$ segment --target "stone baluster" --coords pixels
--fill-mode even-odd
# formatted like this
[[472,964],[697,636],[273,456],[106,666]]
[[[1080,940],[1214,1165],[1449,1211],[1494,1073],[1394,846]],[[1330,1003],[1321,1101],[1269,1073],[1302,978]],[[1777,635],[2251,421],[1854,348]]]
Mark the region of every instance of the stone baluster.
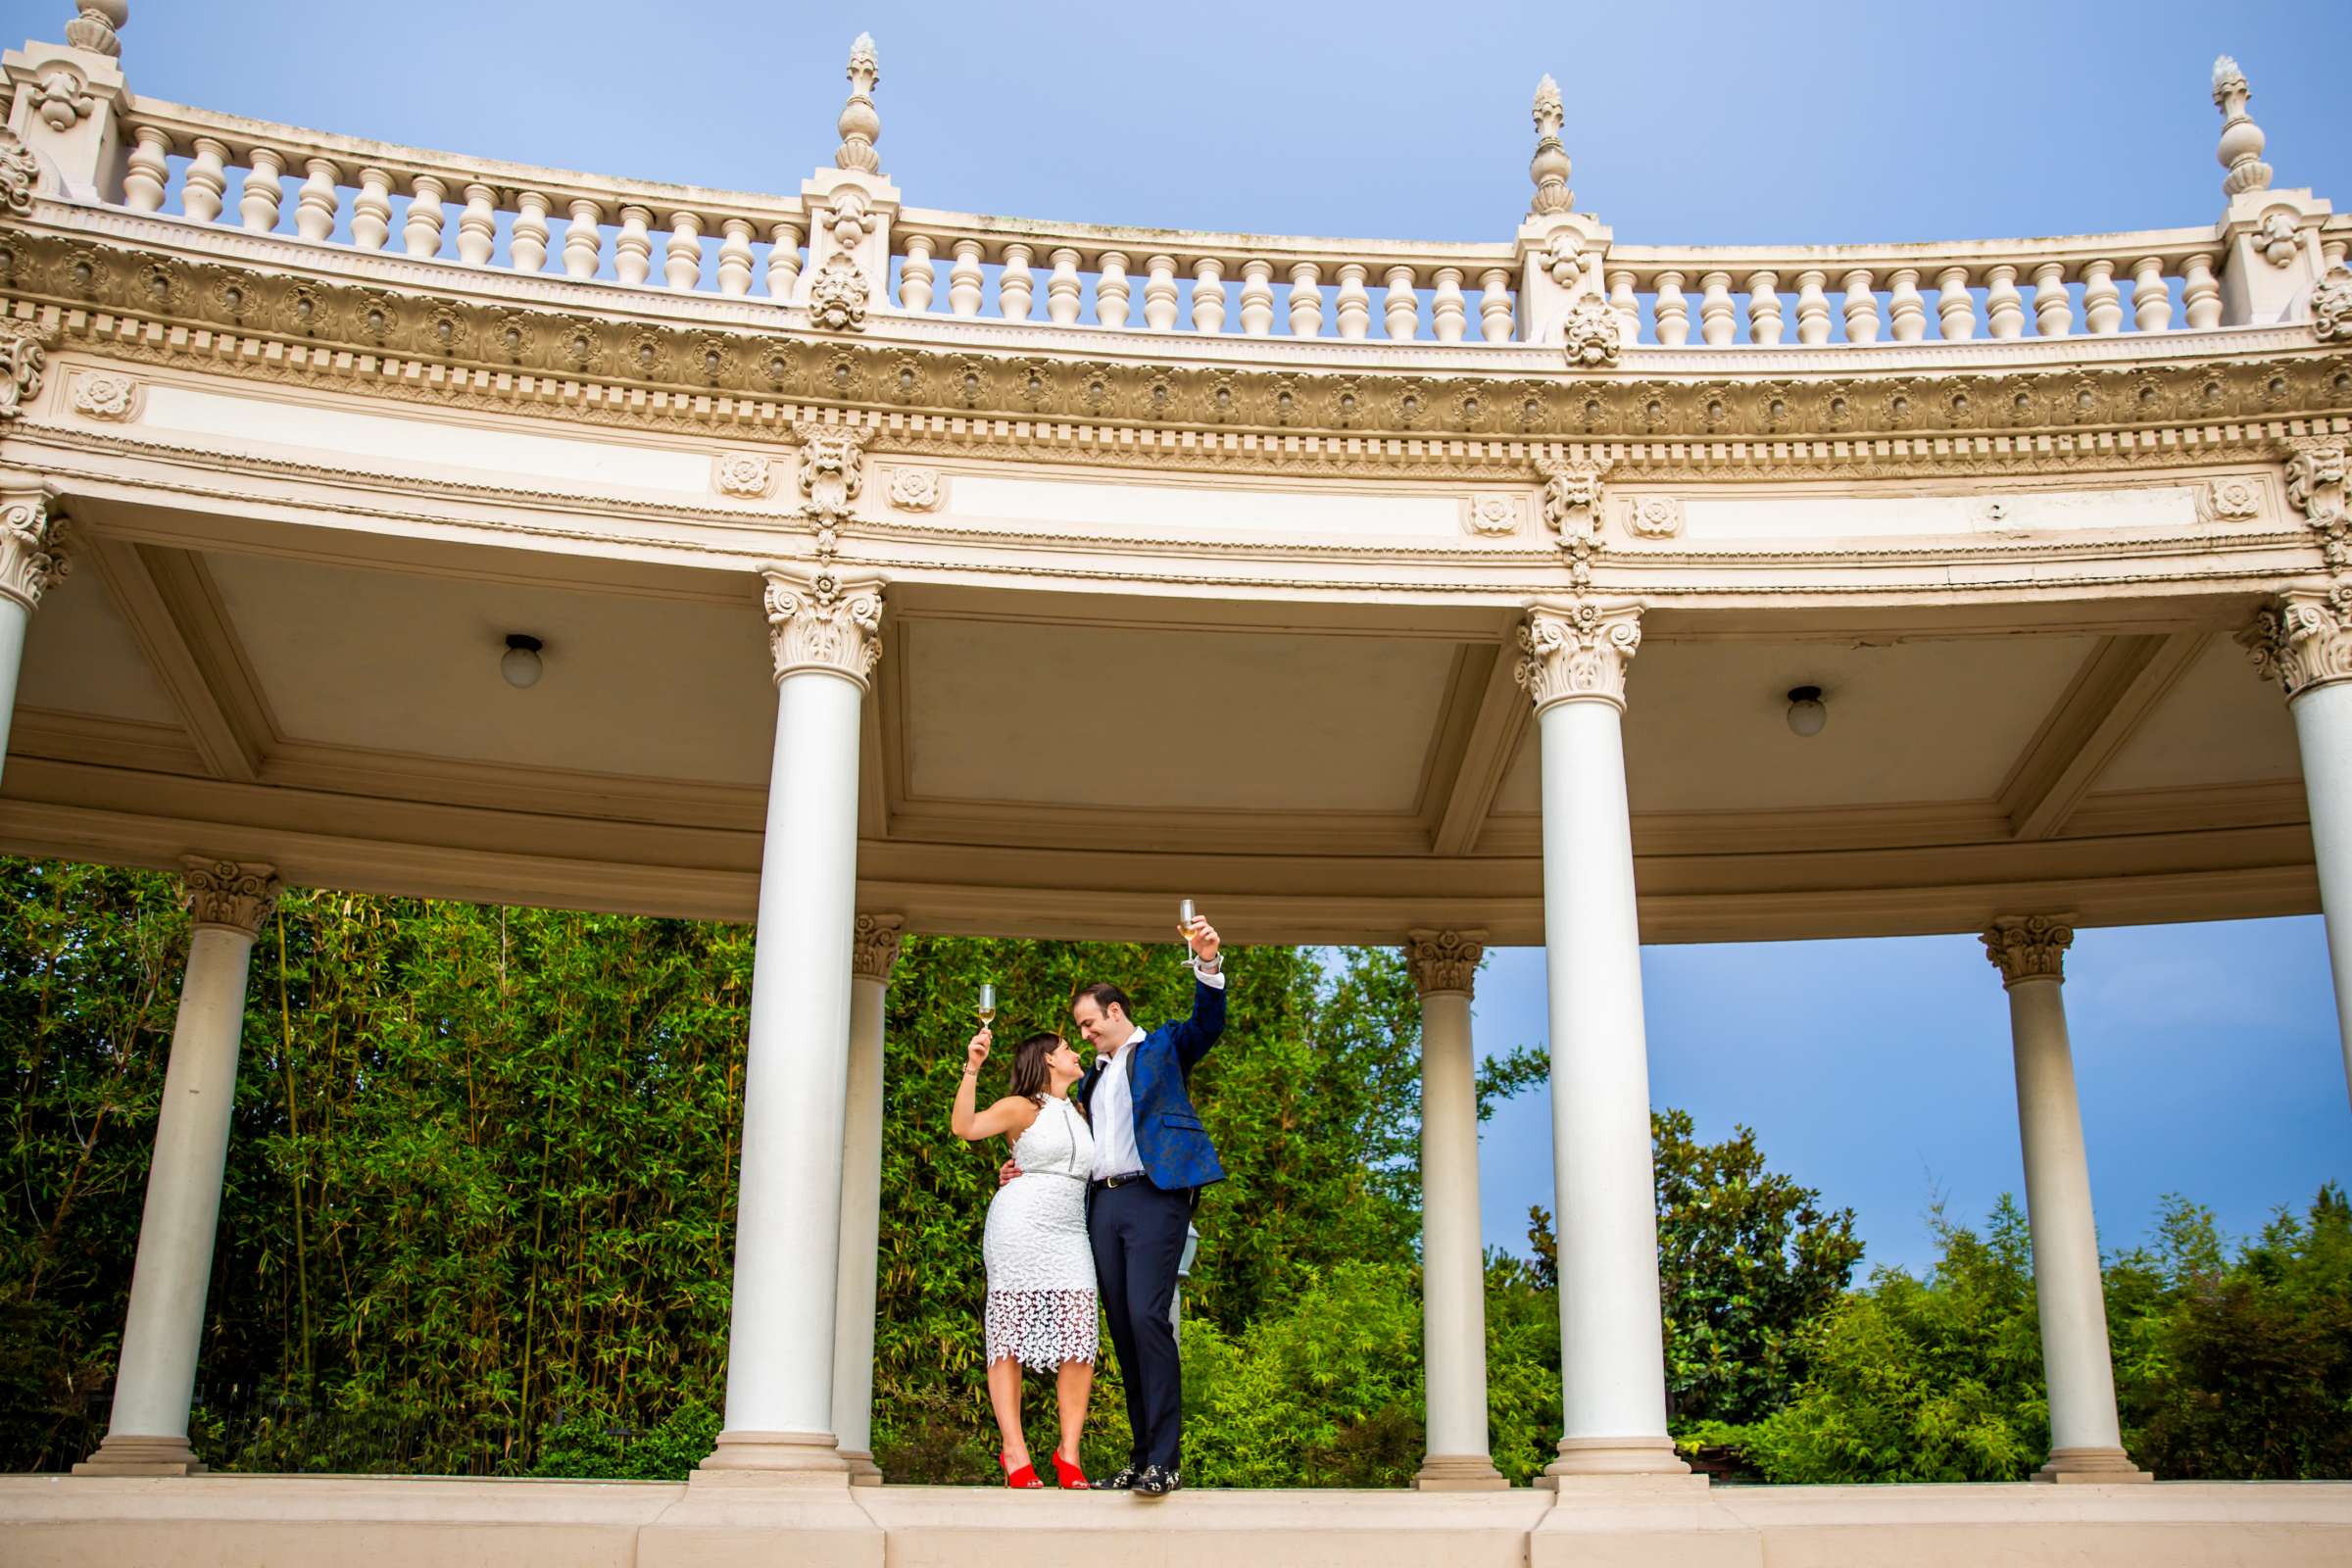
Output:
[[623,284],[636,285],[644,283],[650,272],[652,252],[650,225],[654,217],[648,208],[634,204],[624,204],[620,209],[620,225],[613,242],[613,269],[616,279]]
[[1846,341],[1852,344],[1865,344],[1877,341],[1881,323],[1879,304],[1873,288],[1874,278],[1871,270],[1856,269],[1846,271],[1840,281]]
[[1419,301],[1415,288],[1415,273],[1410,266],[1395,265],[1385,271],[1384,319],[1387,337],[1394,341],[1409,341],[1416,337],[1419,318]]
[[951,313],[956,317],[970,318],[979,315],[983,292],[982,245],[978,240],[965,239],[955,242],[953,253],[955,259],[950,270],[949,293]]
[[460,214],[456,245],[461,264],[479,267],[488,264],[495,248],[496,230],[495,191],[487,183],[469,182],[464,188],[465,204]]
[[359,172],[360,188],[354,199],[352,228],[353,244],[360,250],[372,252],[384,250],[390,234],[392,176],[380,168],[365,167]]
[[2105,259],[2085,263],[2082,275],[2084,318],[2089,331],[2095,335],[2110,335],[2120,332],[2123,316],[2120,290],[2114,279],[2114,263]]
[[1226,312],[1226,300],[1222,278],[1223,263],[1214,257],[1201,257],[1197,260],[1194,269],[1195,282],[1192,297],[1192,322],[1194,331],[1203,334],[1216,334],[1222,332]]
[[1891,277],[1888,307],[1888,324],[1892,339],[1899,342],[1914,342],[1924,339],[1926,332],[1926,311],[1924,298],[1919,288],[1920,270],[1911,267],[1894,270]]
[[599,203],[585,198],[575,198],[568,203],[568,218],[563,245],[563,265],[565,275],[575,278],[592,278],[599,272],[603,255],[602,209]]
[[1162,253],[1148,258],[1144,312],[1145,326],[1150,331],[1165,332],[1173,328],[1179,316],[1180,290],[1176,280],[1176,264],[1173,257]]
[[1248,336],[1265,336],[1270,334],[1274,315],[1271,282],[1271,263],[1253,259],[1244,262],[1239,316],[1244,334]]
[[325,241],[331,236],[339,209],[338,169],[332,160],[312,157],[305,162],[305,178],[298,190],[295,222],[297,237],[314,242]]
[[1460,268],[1443,267],[1435,271],[1431,313],[1434,336],[1441,342],[1459,342],[1463,337],[1466,324],[1466,305],[1461,286],[1463,273]]
[[1051,270],[1048,282],[1048,319],[1054,324],[1067,325],[1075,323],[1080,314],[1082,289],[1079,273],[1079,251],[1070,247],[1056,247],[1050,253]]
[[2135,262],[2132,269],[2132,312],[2135,330],[2143,333],[2160,332],[2169,328],[2173,308],[2171,295],[2164,273],[2164,264],[2161,258],[2149,257]]
[[1288,309],[1290,335],[1300,338],[1313,338],[1321,335],[1323,312],[1319,266],[1311,261],[1293,265],[1289,275],[1290,287]]
[[1011,242],[1004,246],[999,280],[1000,316],[1007,321],[1021,321],[1030,318],[1034,295],[1033,249],[1027,243]]
[[1131,287],[1128,272],[1129,258],[1124,252],[1108,251],[1102,254],[1097,263],[1096,311],[1097,323],[1105,328],[1120,329],[1126,326],[1130,309]]
[[1778,276],[1773,270],[1760,270],[1750,274],[1747,283],[1749,298],[1749,338],[1752,343],[1764,346],[1776,346],[1782,341],[1784,329],[1783,308],[1777,290]]
[[1629,270],[1619,270],[1609,274],[1609,304],[1620,319],[1623,339],[1628,343],[1638,342],[1641,328],[1641,309],[1636,291],[1637,283],[1636,275]]
[[445,220],[444,204],[447,196],[446,184],[437,176],[420,173],[412,178],[412,198],[403,226],[404,247],[408,255],[421,259],[438,256]]
[[1975,305],[1969,290],[1969,270],[1961,265],[1943,268],[1936,276],[1936,307],[1939,336],[1945,341],[1964,341],[1973,337],[1975,329]]
[[902,310],[911,314],[922,314],[929,310],[935,295],[936,271],[933,260],[935,243],[929,235],[907,235],[900,281],[900,299]]
[[1736,308],[1730,292],[1731,274],[1720,270],[1703,273],[1700,281],[1702,293],[1700,313],[1702,342],[1711,347],[1728,346],[1733,342],[1736,326]]
[[1986,274],[1985,314],[1989,335],[1995,339],[2015,339],[2023,336],[2025,318],[2022,296],[2016,285],[2017,267],[2004,264],[1990,267]]
[[674,291],[691,291],[699,284],[702,269],[702,220],[699,215],[685,211],[676,211],[669,216],[669,234],[664,247],[663,268],[665,286]]
[[193,140],[193,154],[184,177],[182,195],[183,214],[192,220],[205,223],[215,222],[220,213],[226,186],[226,168],[230,154],[225,144],[214,138],[200,136]]
[[1488,343],[1509,342],[1513,329],[1513,307],[1509,287],[1509,272],[1505,268],[1487,269],[1481,273],[1480,316],[1482,336]]
[[1339,337],[1346,340],[1360,340],[1368,338],[1370,319],[1370,297],[1366,284],[1368,270],[1364,264],[1342,264],[1338,270],[1338,287],[1336,303],[1336,318]]
[[2210,254],[2200,253],[2187,258],[2183,265],[2182,306],[2188,328],[2196,330],[2210,329],[2221,324],[2224,307],[2220,284],[2213,270],[2214,259]]
[[152,213],[162,210],[170,177],[169,156],[172,147],[170,138],[161,128],[141,125],[134,128],[134,146],[127,155],[123,178],[124,204],[134,212]]
[[1800,345],[1817,346],[1829,342],[1831,318],[1825,291],[1826,273],[1818,270],[1805,270],[1798,276],[1798,300],[1796,308],[1797,337]]
[[766,289],[769,297],[781,301],[790,299],[794,294],[801,270],[800,248],[803,236],[799,226],[791,222],[778,222],[771,225],[770,248],[766,270]]
[[248,231],[270,232],[276,228],[283,195],[282,178],[284,168],[283,155],[269,147],[254,147],[249,154],[249,171],[241,186],[240,211],[242,227]]
[[717,253],[716,278],[719,291],[723,296],[742,297],[750,293],[754,270],[753,236],[756,230],[750,220],[726,219],[721,221],[721,240]]
[[1687,343],[1690,328],[1688,305],[1682,286],[1684,274],[1677,270],[1666,270],[1657,275],[1654,288],[1653,311],[1657,342],[1662,346],[1676,347]]
[[2066,268],[2062,264],[2053,262],[2038,265],[2033,273],[2034,289],[2033,303],[2036,334],[2043,337],[2056,337],[2070,335],[2073,322],[2073,306],[2065,282]]
[[550,247],[552,199],[543,191],[523,190],[516,197],[516,215],[511,228],[509,246],[509,269],[519,273],[536,274],[545,269]]

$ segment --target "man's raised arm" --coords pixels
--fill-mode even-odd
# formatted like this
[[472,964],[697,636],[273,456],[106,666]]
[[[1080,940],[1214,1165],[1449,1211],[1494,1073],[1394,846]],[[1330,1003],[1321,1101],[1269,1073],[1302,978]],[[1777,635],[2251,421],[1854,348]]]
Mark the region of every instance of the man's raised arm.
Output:
[[1226,1005],[1225,981],[1221,966],[1221,942],[1215,930],[1204,921],[1197,921],[1190,940],[1196,980],[1194,1007],[1190,1018],[1172,1026],[1172,1041],[1182,1069],[1189,1072],[1220,1038],[1224,1026]]

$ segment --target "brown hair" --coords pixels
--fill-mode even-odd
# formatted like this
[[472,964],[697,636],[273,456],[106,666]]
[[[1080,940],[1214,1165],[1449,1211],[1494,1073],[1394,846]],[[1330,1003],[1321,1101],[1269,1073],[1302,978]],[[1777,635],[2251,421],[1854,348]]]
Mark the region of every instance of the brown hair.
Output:
[[1065,1044],[1063,1037],[1053,1032],[1039,1032],[1023,1040],[1015,1050],[1010,1072],[1010,1091],[1013,1096],[1043,1101],[1051,1082],[1051,1073],[1046,1059],[1053,1052]]
[[1071,1006],[1080,999],[1091,999],[1105,1015],[1112,1006],[1117,1006],[1132,1024],[1133,1010],[1127,995],[1116,986],[1105,983],[1097,983],[1080,989],[1072,996]]

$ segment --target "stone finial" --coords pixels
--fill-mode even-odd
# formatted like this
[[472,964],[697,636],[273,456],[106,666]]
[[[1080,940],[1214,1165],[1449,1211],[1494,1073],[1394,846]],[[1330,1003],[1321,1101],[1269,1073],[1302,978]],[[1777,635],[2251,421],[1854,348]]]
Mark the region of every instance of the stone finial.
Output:
[[28,612],[36,609],[45,593],[72,570],[72,562],[60,541],[68,522],[44,497],[12,502],[0,508],[0,596],[22,605]]
[[1989,960],[2001,973],[2005,990],[2027,979],[2046,978],[2063,982],[2063,956],[2076,935],[2068,916],[2000,916],[1981,935]]
[[119,57],[121,53],[120,29],[127,24],[128,0],[78,0],[75,17],[65,24],[66,41],[74,47],[110,57]]
[[1557,703],[1574,700],[1598,700],[1624,707],[1627,673],[1641,639],[1641,607],[1629,605],[1606,609],[1587,601],[1565,606],[1538,605],[1530,610],[1516,636],[1522,655],[1516,669],[1516,681],[1529,695],[1538,713]]
[[1529,216],[1536,217],[1567,213],[1573,210],[1574,196],[1567,184],[1573,165],[1558,135],[1564,120],[1564,105],[1558,86],[1548,73],[1540,79],[1533,101],[1533,119],[1540,137],[1530,165],[1530,173],[1536,187]]
[[854,89],[837,122],[837,130],[843,139],[834,159],[838,168],[871,173],[878,172],[879,160],[875,147],[880,131],[879,118],[870,94],[879,81],[878,59],[871,34],[861,32],[853,44],[846,74]]
[[2273,171],[2261,158],[2266,145],[2266,135],[2245,111],[2251,92],[2247,79],[2232,56],[2218,56],[2213,69],[2212,96],[2225,121],[2217,148],[2217,161],[2228,171],[2223,185],[2225,195],[2233,198],[2243,192],[2269,188]]
[[271,865],[191,856],[182,858],[185,898],[196,928],[219,927],[252,937],[273,909],[281,887]]
[[880,577],[846,578],[829,565],[808,574],[803,567],[771,564],[760,568],[764,581],[763,605],[769,627],[774,675],[779,684],[789,676],[811,670],[843,676],[864,688],[883,652],[880,632],[884,585]]
[[1403,953],[1417,990],[1424,998],[1433,994],[1457,993],[1468,997],[1473,991],[1475,973],[1482,959],[1487,934],[1484,930],[1443,930],[1417,929],[1410,932]]
[[860,912],[855,918],[853,945],[853,976],[887,984],[902,945],[905,917],[895,914],[875,914]]

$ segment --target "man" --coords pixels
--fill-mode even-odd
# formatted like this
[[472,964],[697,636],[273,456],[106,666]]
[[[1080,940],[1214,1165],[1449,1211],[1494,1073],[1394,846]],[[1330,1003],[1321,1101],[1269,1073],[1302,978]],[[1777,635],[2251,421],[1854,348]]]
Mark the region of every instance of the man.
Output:
[[1226,1010],[1219,935],[1198,918],[1187,933],[1197,982],[1191,1017],[1148,1032],[1131,1021],[1128,998],[1117,987],[1100,983],[1080,991],[1072,1003],[1073,1021],[1097,1054],[1094,1065],[1070,1095],[1088,1113],[1096,1145],[1087,1214],[1099,1291],[1124,1382],[1133,1440],[1128,1465],[1097,1487],[1160,1496],[1180,1488],[1181,1403],[1180,1362],[1171,1310],[1189,1221],[1200,1189],[1225,1177],[1215,1151],[1189,1099],[1186,1078],[1221,1035]]

